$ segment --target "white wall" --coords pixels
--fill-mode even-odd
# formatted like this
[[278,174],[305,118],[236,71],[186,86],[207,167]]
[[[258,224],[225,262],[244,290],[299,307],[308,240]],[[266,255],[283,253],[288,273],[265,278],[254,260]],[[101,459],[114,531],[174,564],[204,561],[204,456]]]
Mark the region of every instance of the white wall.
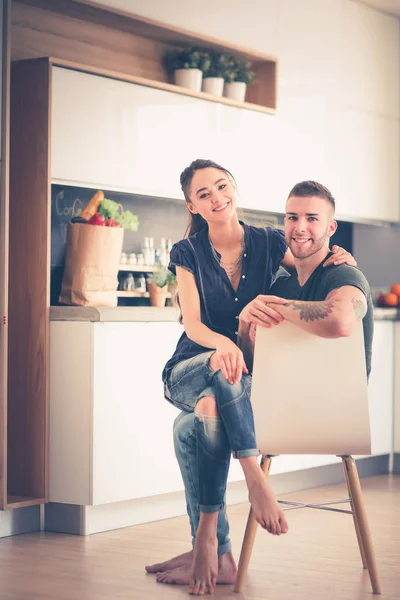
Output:
[[[296,181],[308,178],[320,180],[331,188],[338,202],[338,215],[351,218],[355,201],[360,207],[358,213],[367,218],[377,217],[377,206],[382,205],[380,217],[394,220],[399,217],[399,185],[400,97],[399,92],[400,70],[400,21],[352,0],[205,0],[198,2],[178,0],[95,0],[100,4],[111,6],[276,56],[279,60],[278,112],[277,117],[280,145],[276,144],[283,183],[279,193],[285,194]],[[285,164],[290,165],[290,171],[285,171]]]

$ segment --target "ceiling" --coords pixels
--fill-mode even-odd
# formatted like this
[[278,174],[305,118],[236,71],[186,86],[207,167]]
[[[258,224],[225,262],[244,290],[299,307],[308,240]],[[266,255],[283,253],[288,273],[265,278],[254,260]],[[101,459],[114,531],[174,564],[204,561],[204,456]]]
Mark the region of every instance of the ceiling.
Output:
[[388,13],[397,17],[400,18],[400,0],[361,0],[361,2],[367,5],[372,7],[377,10]]

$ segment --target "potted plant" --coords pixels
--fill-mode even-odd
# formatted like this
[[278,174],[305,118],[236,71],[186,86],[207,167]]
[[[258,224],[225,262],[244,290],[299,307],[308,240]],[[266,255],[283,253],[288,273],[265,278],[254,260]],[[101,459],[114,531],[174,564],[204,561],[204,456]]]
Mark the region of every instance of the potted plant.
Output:
[[226,59],[227,55],[223,53],[209,52],[209,61],[208,68],[205,68],[203,72],[202,91],[217,96],[222,96],[224,87],[224,73],[226,69]]
[[169,271],[168,270],[166,279],[167,287],[171,299],[170,304],[174,306],[176,304],[177,284],[177,280],[175,275]]
[[173,73],[174,77],[174,84],[187,88],[200,93],[202,80],[203,72],[209,68],[210,60],[209,53],[199,48],[189,46],[185,48],[174,50],[167,53],[166,58],[166,66],[169,73]]
[[245,57],[234,57],[229,55],[225,57],[225,63],[226,67],[224,71],[224,78],[225,82],[224,91],[224,96],[236,100],[240,102],[244,102],[246,93],[247,85],[251,83],[255,80],[255,72],[251,70],[251,63]]
[[168,292],[168,271],[166,267],[161,266],[148,277],[147,282],[147,286],[149,294],[151,306],[160,307],[164,307],[167,298]]

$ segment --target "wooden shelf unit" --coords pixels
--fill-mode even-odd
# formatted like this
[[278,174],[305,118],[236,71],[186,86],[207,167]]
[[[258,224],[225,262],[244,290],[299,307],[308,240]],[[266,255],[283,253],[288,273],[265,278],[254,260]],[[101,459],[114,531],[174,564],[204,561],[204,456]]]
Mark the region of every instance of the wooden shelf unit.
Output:
[[[12,6],[12,42],[11,55],[13,60],[51,56],[56,60],[80,63],[82,55],[93,73],[104,74],[108,71],[112,77],[117,78],[115,68],[117,64],[119,76],[130,76],[133,82],[215,102],[268,113],[274,113],[277,105],[277,59],[267,55],[129,13],[124,11],[102,6],[87,0],[14,0]],[[220,98],[202,92],[198,93],[173,85],[164,66],[164,56],[169,49],[191,45],[244,56],[252,62],[257,80],[248,87],[245,104],[225,98]]]
[[155,272],[158,268],[157,266],[153,265],[139,265],[121,264],[119,267],[119,271],[121,271],[149,273]]
[[9,249],[9,115],[10,104],[9,100],[10,78],[10,50],[11,0],[4,0],[2,4],[2,14],[0,14],[0,24],[2,52],[2,60],[0,64],[1,96],[1,112],[0,116],[1,144],[0,199],[0,313],[1,317],[0,326],[1,331],[0,336],[0,510],[6,509],[8,504],[7,497],[8,480],[7,457],[8,434],[7,427],[8,392],[8,342],[9,334],[8,311],[9,302],[8,291],[9,271],[8,267]]
[[[130,291],[118,290],[117,293],[117,297],[126,298],[149,298],[149,292],[140,292]],[[171,293],[167,293],[166,296],[167,299],[171,298]]]
[[9,203],[9,271],[13,276],[9,278],[9,297],[8,378],[7,508],[39,504],[48,501],[48,398],[49,376],[50,230],[50,67],[44,60],[32,63],[20,63],[11,67],[10,118],[10,180]]

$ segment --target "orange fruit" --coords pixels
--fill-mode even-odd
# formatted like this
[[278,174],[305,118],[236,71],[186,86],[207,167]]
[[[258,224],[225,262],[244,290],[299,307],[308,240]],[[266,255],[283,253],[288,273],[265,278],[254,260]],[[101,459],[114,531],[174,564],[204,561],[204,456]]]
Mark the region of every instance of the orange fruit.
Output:
[[384,298],[385,304],[387,306],[389,306],[394,307],[398,305],[398,297],[395,293],[389,292],[391,293],[387,293]]
[[400,296],[400,283],[396,283],[392,285],[391,288],[390,292],[397,295],[398,296]]

